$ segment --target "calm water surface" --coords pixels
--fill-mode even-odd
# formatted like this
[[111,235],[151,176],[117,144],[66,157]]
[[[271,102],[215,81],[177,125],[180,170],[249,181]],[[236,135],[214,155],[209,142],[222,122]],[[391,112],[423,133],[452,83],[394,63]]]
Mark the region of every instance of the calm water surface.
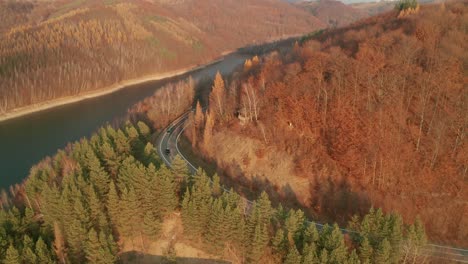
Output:
[[83,101],[46,110],[6,121],[0,123],[0,189],[7,188],[13,184],[19,183],[28,176],[30,167],[48,155],[52,155],[59,149],[64,147],[69,142],[77,140],[83,137],[88,137],[101,126],[117,118],[124,116],[129,108],[137,102],[150,95],[156,90],[168,82],[188,77],[190,75],[196,80],[213,77],[218,70],[224,74],[229,73],[236,67],[242,64],[247,57],[239,54],[233,54],[228,56],[222,61],[206,68],[179,77],[133,85],[126,89],[122,89],[114,93]]

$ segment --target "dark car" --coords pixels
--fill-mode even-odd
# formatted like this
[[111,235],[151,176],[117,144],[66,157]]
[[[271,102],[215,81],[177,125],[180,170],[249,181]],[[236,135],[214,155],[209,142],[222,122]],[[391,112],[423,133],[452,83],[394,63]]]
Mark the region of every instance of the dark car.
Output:
[[168,155],[170,154],[170,149],[168,148],[165,149],[165,154]]

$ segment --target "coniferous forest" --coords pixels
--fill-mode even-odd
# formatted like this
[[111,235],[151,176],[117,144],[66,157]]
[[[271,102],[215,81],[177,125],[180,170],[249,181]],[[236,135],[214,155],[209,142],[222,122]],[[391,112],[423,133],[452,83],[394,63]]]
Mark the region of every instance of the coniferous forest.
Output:
[[162,223],[168,218],[181,217],[185,239],[197,247],[215,256],[237,263],[396,263],[404,259],[417,260],[426,241],[423,227],[420,222],[407,226],[403,224],[400,216],[372,209],[363,219],[353,218],[345,235],[337,225],[317,225],[309,221],[301,210],[289,210],[281,206],[273,207],[266,193],[261,193],[256,201],[251,203],[232,191],[228,191],[220,185],[218,175],[210,178],[201,169],[191,176],[185,162],[177,156],[169,169],[163,164],[151,142],[154,132],[143,121],[135,124],[128,123],[117,129],[110,126],[103,127],[89,139],[84,139],[69,145],[54,156],[46,159],[32,168],[30,176],[18,191],[15,197],[3,202],[0,214],[0,254],[2,263],[118,263],[122,243],[140,244],[144,249],[146,241],[156,240],[160,235]]

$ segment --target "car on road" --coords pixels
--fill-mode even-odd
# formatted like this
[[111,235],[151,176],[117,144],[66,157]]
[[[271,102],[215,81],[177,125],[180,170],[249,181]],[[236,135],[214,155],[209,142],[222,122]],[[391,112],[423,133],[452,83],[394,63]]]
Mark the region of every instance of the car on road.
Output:
[[170,154],[170,149],[168,148],[165,149],[165,154],[168,155]]
[[169,134],[173,132],[173,128],[169,128],[167,131],[168,135]]

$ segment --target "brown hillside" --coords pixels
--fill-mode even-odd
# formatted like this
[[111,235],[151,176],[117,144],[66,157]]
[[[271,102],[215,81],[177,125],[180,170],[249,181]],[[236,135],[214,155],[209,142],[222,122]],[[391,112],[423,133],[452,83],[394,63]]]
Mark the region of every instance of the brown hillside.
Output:
[[254,188],[266,188],[272,193],[298,201],[301,205],[309,208],[309,212],[324,220],[334,219],[345,223],[352,214],[362,212],[371,206],[381,207],[388,211],[396,211],[404,216],[405,221],[412,222],[418,215],[422,218],[432,241],[468,246],[466,239],[468,235],[468,151],[466,142],[467,112],[466,68],[468,58],[465,28],[467,22],[467,3],[458,3],[423,7],[418,13],[399,18],[396,12],[367,19],[348,28],[331,31],[305,43],[286,54],[274,53],[258,62],[254,60],[247,62],[244,70],[223,90],[216,85],[210,97],[210,113],[205,116],[205,125],[197,123],[195,138],[206,157],[214,161],[232,177],[249,184]]
[[330,27],[340,27],[348,25],[358,20],[367,16],[365,12],[354,8],[349,5],[347,5],[340,1],[330,0],[320,0],[318,1],[304,2],[300,2],[298,6],[308,11],[313,15],[319,19],[324,23]]
[[197,1],[120,1],[116,0],[94,1],[77,0],[71,1],[54,1],[16,2],[0,0],[0,14],[2,21],[0,28],[0,114],[16,108],[66,96],[75,95],[112,85],[122,80],[178,69],[207,62],[227,51],[246,45],[313,31],[322,26],[321,22],[306,12],[280,1],[266,0],[219,1],[215,0]]

